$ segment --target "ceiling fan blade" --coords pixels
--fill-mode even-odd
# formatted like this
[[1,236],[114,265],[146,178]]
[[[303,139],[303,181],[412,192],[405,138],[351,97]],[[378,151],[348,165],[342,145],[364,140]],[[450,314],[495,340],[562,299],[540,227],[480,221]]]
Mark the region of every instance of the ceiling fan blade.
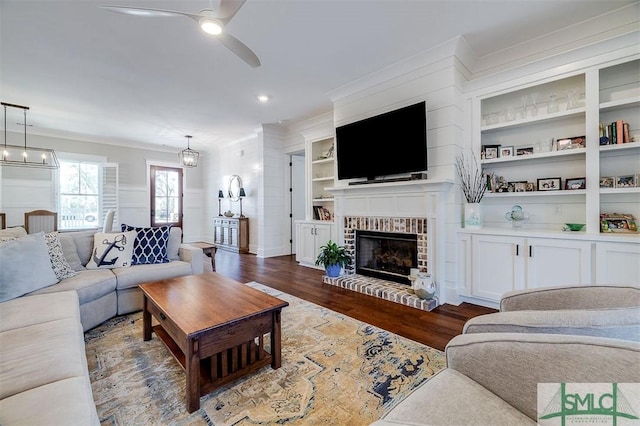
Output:
[[224,32],[216,37],[223,45],[229,49],[249,65],[254,68],[260,67],[261,63],[257,56],[245,45],[237,39],[226,32]]
[[237,12],[242,6],[246,0],[220,0],[219,6],[216,12],[217,12],[218,19],[225,21],[225,24],[230,21]]
[[113,12],[137,16],[150,17],[163,17],[182,16],[186,16],[196,20],[196,21],[202,17],[197,14],[175,11],[165,10],[159,9],[155,9],[132,7],[108,5],[99,5],[99,7]]

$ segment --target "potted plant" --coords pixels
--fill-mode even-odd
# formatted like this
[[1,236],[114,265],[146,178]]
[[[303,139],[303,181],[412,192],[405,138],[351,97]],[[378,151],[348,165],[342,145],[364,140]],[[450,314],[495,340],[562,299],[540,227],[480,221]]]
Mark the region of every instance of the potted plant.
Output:
[[318,256],[315,262],[316,265],[321,265],[325,267],[326,275],[330,277],[335,277],[339,276],[341,268],[351,264],[351,259],[344,246],[339,246],[333,241],[329,240],[326,245],[321,246]]

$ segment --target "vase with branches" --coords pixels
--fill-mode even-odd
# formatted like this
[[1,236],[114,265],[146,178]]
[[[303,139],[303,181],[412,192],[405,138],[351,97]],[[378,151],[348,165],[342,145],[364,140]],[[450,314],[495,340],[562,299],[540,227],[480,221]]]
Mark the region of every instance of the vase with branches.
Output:
[[456,158],[455,165],[456,171],[460,179],[462,191],[466,201],[465,208],[465,216],[464,218],[465,228],[480,228],[482,225],[482,217],[480,203],[486,191],[486,179],[475,155],[471,155],[472,161],[465,157],[464,152]]

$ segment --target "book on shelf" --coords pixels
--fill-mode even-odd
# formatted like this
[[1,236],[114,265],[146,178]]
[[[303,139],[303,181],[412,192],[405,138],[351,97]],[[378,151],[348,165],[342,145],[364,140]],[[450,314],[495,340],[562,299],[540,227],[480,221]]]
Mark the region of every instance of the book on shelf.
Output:
[[321,206],[314,206],[313,208],[313,212],[314,220],[329,221],[333,220],[331,212],[326,208]]
[[631,142],[630,135],[630,130],[629,123],[622,120],[617,120],[606,126],[604,123],[599,123],[599,137],[600,145],[622,144]]

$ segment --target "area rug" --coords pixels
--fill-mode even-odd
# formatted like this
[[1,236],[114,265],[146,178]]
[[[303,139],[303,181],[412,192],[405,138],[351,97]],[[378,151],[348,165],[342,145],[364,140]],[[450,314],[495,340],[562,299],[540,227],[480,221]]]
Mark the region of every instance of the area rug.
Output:
[[445,366],[442,352],[287,294],[256,283],[248,283],[253,287],[286,301],[291,305],[282,310],[282,368],[274,370],[267,366],[250,375],[225,386],[201,398],[201,409],[188,414],[185,405],[185,377],[182,369],[155,334],[149,342],[142,341],[142,316],[140,312],[114,318],[85,334],[86,351],[94,397],[101,425],[367,425],[378,419],[391,407],[419,385]]

